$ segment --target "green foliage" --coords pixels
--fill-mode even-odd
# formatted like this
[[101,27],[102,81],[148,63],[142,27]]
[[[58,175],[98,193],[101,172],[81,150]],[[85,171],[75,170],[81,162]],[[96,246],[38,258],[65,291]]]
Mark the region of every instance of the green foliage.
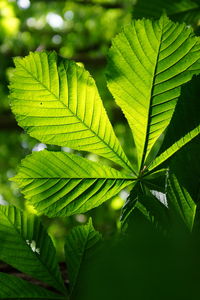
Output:
[[[112,115],[111,121],[124,137],[118,140],[99,96],[107,97],[107,92],[101,89],[102,82],[97,82],[100,87],[99,92],[93,78],[83,65],[65,58],[74,56],[74,49],[67,48],[65,43],[78,29],[74,27],[74,18],[78,18],[78,14],[74,14],[77,3],[62,3],[59,8],[62,24],[57,28],[61,41],[66,29],[68,33],[66,40],[58,51],[64,57],[60,57],[55,51],[36,51],[23,58],[14,58],[15,70],[9,73],[11,107],[18,123],[30,136],[38,140],[46,150],[32,153],[23,160],[17,174],[12,180],[17,183],[27,201],[29,208],[33,206],[36,214],[51,217],[69,217],[74,214],[82,222],[86,222],[87,218],[84,214],[122,192],[129,195],[121,213],[121,223],[116,223],[116,227],[126,230],[127,235],[134,237],[134,245],[113,254],[118,258],[112,267],[118,278],[123,262],[131,271],[127,277],[123,290],[129,285],[135,284],[133,296],[142,290],[137,280],[144,286],[144,273],[148,278],[145,284],[149,299],[153,293],[149,292],[154,279],[145,269],[148,261],[147,253],[153,256],[153,269],[156,273],[163,264],[161,260],[157,262],[158,252],[164,248],[166,258],[168,250],[166,241],[186,234],[186,239],[199,235],[200,217],[199,202],[200,198],[199,149],[199,100],[200,46],[200,38],[194,35],[193,29],[198,28],[199,4],[196,0],[166,1],[155,0],[151,1],[138,0],[133,12],[135,17],[161,17],[157,20],[151,19],[134,20],[123,28],[121,33],[114,38],[108,56],[107,79],[108,87],[117,104],[122,110],[130,128],[120,129],[121,122],[116,123]],[[43,226],[51,222],[47,217],[39,217],[11,206],[0,206],[0,260],[23,273],[16,276],[0,272],[0,298],[31,299],[83,299],[88,292],[87,286],[92,282],[86,271],[93,261],[103,266],[112,260],[112,255],[106,260],[100,233],[94,230],[91,218],[86,225],[75,227],[68,233],[69,218],[62,218],[63,228],[59,234],[64,236],[66,232],[65,245],[61,243],[62,254],[66,261],[62,265],[62,276],[57,260],[55,247]],[[121,10],[129,7],[135,1],[114,1],[95,0],[87,3],[83,11],[88,12],[92,20],[102,12],[106,6],[117,6],[118,12],[114,14],[112,20],[123,15]],[[115,30],[115,25],[106,36],[106,23],[99,19],[96,23],[104,25],[96,36],[88,40],[89,47],[98,44],[99,35],[103,35],[101,42],[107,45]],[[46,11],[43,34],[52,26],[48,18],[55,3],[51,2]],[[193,27],[173,22],[167,17],[166,13],[174,20],[184,20]],[[85,36],[73,48],[85,49]],[[109,244],[108,251],[112,253],[113,245],[118,244],[114,238],[114,243]],[[115,299],[129,298],[116,292]],[[28,26],[36,25],[38,21],[27,20]],[[85,22],[86,29],[90,32],[92,22]],[[52,44],[44,40],[44,48],[51,48]],[[97,58],[95,51],[86,48],[87,52]],[[31,7],[41,7],[42,3],[36,1]],[[183,246],[177,247],[178,257]],[[94,293],[89,291],[88,300]],[[114,298],[108,293],[106,299]],[[169,267],[165,258],[165,267]],[[80,13],[80,18],[86,18]],[[95,3],[95,7],[88,9]],[[42,12],[38,12],[39,19]],[[67,264],[67,278],[65,274]]]
[[164,15],[159,21],[152,21],[148,20],[136,21],[124,28],[123,32],[114,39],[112,48],[109,53],[108,80],[108,85],[119,106],[121,106],[132,130],[137,150],[138,164],[139,172],[143,169],[146,160],[155,143],[161,134],[165,131],[171,120],[178,98],[181,93],[181,85],[190,80],[194,74],[199,74],[200,70],[200,39],[193,36],[193,31],[185,25],[181,25],[173,23]]
[[[10,85],[11,92],[10,96],[12,108],[18,122],[30,135],[48,144],[70,147],[77,150],[91,151],[104,157],[125,168],[127,173],[119,172],[115,170],[70,154],[49,152],[45,151],[33,154],[24,160],[18,174],[13,180],[17,182],[22,189],[23,194],[40,213],[50,216],[65,216],[85,212],[109,199],[125,187],[136,181],[140,182],[133,187],[136,201],[142,204],[141,195],[137,190],[138,185],[142,185],[142,191],[149,189],[147,198],[153,199],[150,193],[153,184],[157,186],[156,190],[161,192],[162,170],[151,173],[154,169],[167,160],[182,147],[199,134],[199,119],[189,113],[196,109],[193,103],[188,103],[185,95],[179,98],[181,94],[181,86],[191,80],[193,75],[200,73],[200,39],[194,36],[192,29],[172,22],[164,15],[157,21],[144,20],[135,21],[130,25],[126,26],[123,30],[114,40],[109,53],[109,62],[107,71],[108,85],[118,104],[122,109],[128,121],[133,134],[137,153],[137,161],[130,162],[123,151],[115,135],[102,104],[94,81],[85,69],[70,61],[60,58],[53,52],[41,52],[31,53],[28,57],[15,59],[16,69]],[[188,125],[176,131],[181,118],[178,113],[179,105],[186,111]],[[172,126],[175,129],[170,140],[173,144],[168,145],[168,136]],[[162,137],[165,150],[158,155],[162,142]],[[142,196],[146,198],[146,191]],[[128,213],[133,210],[134,204]]]
[[[199,140],[195,139],[193,143],[189,143],[186,147],[179,151],[175,157],[171,160],[167,174],[164,192],[160,192],[154,193],[147,188],[144,184],[142,189],[137,187],[138,190],[131,193],[125,206],[123,209],[122,219],[122,223],[125,227],[139,211],[142,217],[143,217],[162,231],[170,233],[178,228],[184,231],[195,232],[199,232],[199,217],[200,185],[199,158]],[[160,188],[156,188],[157,192]]]
[[167,231],[169,229],[170,219],[170,214],[165,202],[164,199],[158,199],[150,190],[145,184],[141,184],[135,186],[127,200],[127,201],[123,208],[122,213],[121,219],[123,231],[127,229],[127,225],[132,218],[137,214],[138,214],[145,218],[149,222],[154,224],[157,228],[163,232]]
[[51,240],[43,228],[39,219],[33,215],[21,211],[11,206],[4,206],[0,205],[0,240],[1,244],[0,251],[0,259],[23,272],[54,287],[60,291],[64,291],[64,287],[61,278],[56,259],[56,254]]
[[0,299],[52,299],[63,299],[63,297],[59,295],[47,290],[40,287],[32,284],[18,277],[10,275],[0,272],[0,282],[1,286],[0,293]]
[[65,252],[67,268],[69,273],[70,287],[70,294],[72,294],[74,289],[75,289],[78,282],[78,279],[82,270],[87,266],[87,262],[95,252],[94,248],[95,249],[101,239],[101,235],[95,230],[92,224],[92,220],[90,219],[87,225],[83,226],[78,226],[72,229],[71,233],[67,236],[65,244]]
[[193,143],[188,145],[186,148],[179,152],[175,159],[173,159],[170,165],[170,169],[168,181],[168,187],[167,192],[169,209],[174,213],[174,218],[176,221],[179,217],[183,223],[184,222],[190,231],[194,231],[198,230],[199,224],[199,212],[200,190],[200,172],[198,167],[200,162],[199,153],[199,140],[197,140]]
[[124,299],[156,300],[181,299],[197,299],[199,296],[198,279],[200,262],[199,255],[199,236],[184,235],[182,231],[173,230],[174,236],[169,238],[156,230],[148,223],[143,223],[135,217],[135,221],[129,229],[129,234],[126,234],[127,238],[123,238],[111,248],[108,242],[98,255],[92,259],[90,265],[84,271],[81,287],[79,291],[76,299],[89,300],[113,299],[117,300]]
[[[45,289],[39,286],[36,286],[26,280],[0,272],[0,281],[1,285],[0,294],[1,299],[51,299],[71,299],[71,296],[68,297],[68,292],[61,276],[55,254],[55,249],[51,240],[45,231],[38,217],[21,211],[12,206],[0,206],[0,242],[1,240],[0,257],[1,261],[8,263],[8,264],[38,280],[47,284]],[[74,288],[77,284],[83,265],[94,251],[95,246],[101,239],[101,235],[94,229],[91,218],[88,223],[84,226],[75,227],[68,235],[66,239],[65,248],[66,263],[70,281],[70,296]],[[49,290],[49,287],[53,287],[62,294],[57,294]]]
[[23,59],[17,58],[15,61],[16,69],[10,86],[12,103],[12,110],[16,114],[19,125],[25,128],[30,135],[38,139],[42,142],[62,146],[67,146],[79,150],[90,151],[98,154],[110,159],[119,164],[130,169],[130,165],[117,140],[108,119],[99,96],[95,83],[88,72],[73,62],[66,60],[58,59],[55,53],[38,52],[30,55]]
[[177,104],[172,120],[167,129],[164,141],[159,151],[158,155],[149,168],[152,169],[156,167],[162,163],[168,158],[173,155],[176,151],[185,145],[194,138],[199,135],[200,130],[199,117],[200,104],[198,100],[200,77],[195,77],[192,82],[183,87],[181,96]]
[[[10,110],[8,95],[8,83],[13,73],[13,57],[28,55],[29,51],[43,50],[56,50],[62,57],[75,59],[73,60],[84,62],[85,66],[98,81],[98,87],[100,87],[100,93],[106,101],[106,108],[111,118],[115,122],[116,118],[121,121],[117,125],[117,132],[120,127],[120,137],[123,143],[123,134],[121,130],[125,130],[121,116],[118,117],[114,103],[111,98],[102,79],[106,61],[105,57],[110,45],[110,41],[125,23],[131,22],[131,2],[129,5],[129,0],[125,0],[119,5],[114,1],[107,2],[103,0],[87,2],[83,1],[59,1],[53,0],[49,1],[15,0],[17,1],[0,0],[0,59],[1,63],[0,70],[0,165],[1,169],[0,176],[0,198],[19,207],[23,207],[24,203],[23,198],[17,190],[15,185],[7,180],[15,174],[18,163],[23,157],[31,152],[37,141],[26,134],[22,134]],[[115,222],[111,216],[111,222]],[[11,151],[15,148],[15,152]]]
[[63,152],[56,152],[44,150],[40,152],[36,152],[24,159],[18,174],[12,180],[18,183],[25,195],[39,212],[51,216],[65,216],[77,213],[81,213],[91,209],[99,205],[113,196],[117,194],[120,190],[129,185],[133,182],[133,178],[122,173],[114,169],[85,159],[76,155],[70,154]]
[[196,205],[195,203],[188,192],[185,188],[181,186],[176,177],[174,174],[170,174],[168,189],[168,198],[169,208],[173,209],[178,212],[178,213],[182,218],[190,230],[192,230],[194,223],[196,212]]

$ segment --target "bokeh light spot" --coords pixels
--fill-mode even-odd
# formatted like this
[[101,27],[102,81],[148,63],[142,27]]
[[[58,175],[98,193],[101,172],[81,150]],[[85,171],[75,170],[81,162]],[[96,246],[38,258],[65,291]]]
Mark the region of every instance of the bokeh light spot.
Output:
[[31,5],[30,0],[18,0],[17,3],[18,6],[23,9],[28,9],[30,6]]
[[64,23],[64,22],[61,16],[55,13],[51,12],[47,14],[46,19],[47,23],[53,28],[61,29],[63,27]]

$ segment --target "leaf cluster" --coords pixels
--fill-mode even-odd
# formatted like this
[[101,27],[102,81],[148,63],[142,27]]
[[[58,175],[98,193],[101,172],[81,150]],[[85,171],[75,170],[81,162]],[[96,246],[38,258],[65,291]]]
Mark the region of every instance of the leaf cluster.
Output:
[[[64,152],[45,151],[34,153],[24,159],[17,175],[13,178],[18,184],[25,196],[39,213],[51,216],[68,216],[72,214],[85,212],[99,205],[116,194],[122,189],[130,185],[136,186],[141,185],[145,188],[154,176],[159,177],[157,172],[170,157],[199,134],[199,117],[195,113],[198,109],[198,103],[196,97],[193,102],[188,100],[185,94],[181,94],[181,86],[187,83],[200,72],[200,39],[194,35],[193,30],[184,24],[173,23],[165,15],[155,22],[147,19],[134,21],[123,30],[114,40],[108,56],[108,66],[107,70],[108,86],[117,103],[121,107],[133,134],[137,156],[135,161],[130,161],[124,152],[113,130],[99,95],[94,81],[88,71],[74,62],[58,57],[55,52],[41,52],[31,53],[28,57],[15,59],[16,69],[10,85],[10,95],[12,110],[15,114],[19,125],[23,128],[33,137],[44,143],[67,147],[80,151],[89,151],[113,161],[113,166],[122,167],[118,171],[112,167],[89,161],[82,157]],[[185,126],[179,126],[180,120],[184,115]]]
[[[60,57],[54,52],[34,52],[23,58],[15,58],[15,72],[10,84],[10,92],[11,106],[19,125],[31,136],[46,144],[68,147],[78,151],[80,155],[59,151],[46,150],[32,153],[23,160],[18,172],[14,178],[28,202],[36,209],[37,214],[46,215],[50,217],[71,215],[88,211],[100,205],[126,188],[130,190],[130,194],[122,211],[121,222],[124,229],[134,220],[144,220],[166,235],[172,234],[174,228],[180,228],[186,232],[199,232],[199,169],[195,167],[198,162],[200,124],[199,119],[199,86],[200,60],[200,38],[194,35],[193,29],[183,24],[173,22],[164,14],[159,20],[144,19],[136,20],[124,27],[121,33],[114,39],[108,55],[107,80],[109,89],[126,118],[131,130],[135,146],[133,150],[136,154],[132,160],[126,155],[116,136],[103,105],[94,80],[85,68],[74,62]],[[1,242],[0,259],[20,270],[56,289],[60,295],[38,287],[36,288],[19,278],[4,274],[0,275],[2,286],[2,297],[11,297],[9,290],[19,297],[29,298],[30,294],[36,298],[59,299],[65,297],[73,297],[82,264],[94,253],[93,249],[101,239],[100,234],[95,231],[90,220],[86,226],[74,228],[66,240],[65,252],[69,275],[70,287],[68,292],[59,271],[52,242],[42,226],[39,218],[9,206],[1,206],[0,237]],[[92,152],[106,159],[107,164],[88,160],[81,155],[82,151]],[[18,254],[13,255],[15,248]]]

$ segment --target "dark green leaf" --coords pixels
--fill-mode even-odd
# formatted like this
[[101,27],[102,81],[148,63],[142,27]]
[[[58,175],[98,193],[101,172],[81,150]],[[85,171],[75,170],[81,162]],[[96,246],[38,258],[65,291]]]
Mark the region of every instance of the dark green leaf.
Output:
[[34,285],[33,284],[18,277],[0,272],[0,299],[16,299],[14,300],[21,299],[36,299],[40,300],[45,299],[54,299],[52,300],[60,299],[64,299],[64,297],[60,295],[58,295],[50,291],[38,286]]
[[88,266],[84,266],[88,259],[93,253],[97,245],[101,239],[101,235],[95,230],[92,224],[92,219],[90,219],[87,225],[84,225],[73,228],[69,235],[67,237],[65,244],[65,253],[68,272],[69,276],[70,284],[70,289],[71,293],[72,293],[76,285],[81,272],[83,268]]
[[50,285],[63,292],[65,291],[64,285],[62,281],[57,262],[55,249],[51,240],[44,229],[38,217],[10,206],[4,206],[0,205],[0,260],[1,260],[11,265],[21,271]]

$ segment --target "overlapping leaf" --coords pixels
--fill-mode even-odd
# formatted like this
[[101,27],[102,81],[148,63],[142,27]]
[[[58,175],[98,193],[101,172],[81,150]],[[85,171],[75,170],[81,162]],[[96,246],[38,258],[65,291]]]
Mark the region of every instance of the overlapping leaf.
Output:
[[[4,206],[0,205],[0,260],[1,260],[11,265],[21,271],[56,288],[58,290],[63,292],[65,289],[61,277],[56,259],[55,249],[51,240],[42,226],[38,218],[33,215],[20,211],[20,210],[10,206]],[[3,274],[0,278],[2,278]]]
[[133,133],[136,145],[139,164],[141,171],[143,169],[146,158],[159,137],[165,130],[169,124],[173,114],[176,104],[181,92],[181,85],[191,80],[192,76],[200,72],[200,38],[194,37],[192,29],[183,24],[172,23],[166,16],[162,16],[159,21],[143,20],[133,21],[132,25],[127,25],[119,35],[114,40],[109,53],[108,80],[108,86],[119,106],[123,109]]
[[43,299],[54,299],[52,300],[61,299],[66,299],[62,296],[56,295],[56,294],[52,292],[35,285],[18,277],[3,273],[0,272],[0,299],[38,299],[42,300]]
[[170,176],[168,188],[168,196],[170,208],[171,210],[176,212],[182,219],[190,230],[192,230],[194,224],[196,213],[196,205],[195,203],[186,189],[182,186],[180,184],[177,178],[174,174],[171,174]]
[[[164,194],[158,193],[153,192],[154,196],[149,192],[145,186],[152,188],[152,183],[146,179],[153,177],[151,180],[155,177],[156,173],[144,177],[142,191],[138,190],[132,191],[126,206],[123,212],[125,217],[129,218],[129,214],[134,214],[135,209],[140,211],[144,215],[147,220],[164,229],[169,230],[175,226],[179,226],[182,231],[185,227],[190,231],[199,231],[200,217],[200,173],[199,169],[200,159],[199,152],[200,140],[195,139],[175,155],[169,165],[169,169],[167,179],[167,183],[165,189]],[[166,203],[162,205],[164,197],[166,199]],[[160,191],[160,183],[156,188]],[[161,195],[163,199],[159,199],[159,194]],[[162,180],[161,182],[161,188],[163,185]],[[159,183],[160,180],[156,181]]]
[[200,140],[195,140],[190,144],[188,144],[186,148],[182,149],[170,163],[170,169],[168,181],[168,189],[167,196],[169,205],[169,209],[175,214],[175,218],[180,217],[183,222],[185,223],[189,230],[193,230],[200,218],[199,210],[200,194],[200,173],[199,169],[200,159],[199,152]]
[[32,136],[45,143],[68,147],[79,150],[89,151],[105,157],[126,168],[131,169],[130,164],[119,143],[115,135],[103,106],[94,81],[91,76],[83,67],[79,67],[76,63],[65,59],[58,58],[56,52],[35,52],[24,58],[15,58],[16,69],[10,86],[11,92],[10,96],[12,109],[20,126],[22,126]]
[[81,272],[84,268],[88,258],[95,250],[95,248],[101,239],[101,235],[95,230],[92,224],[92,220],[90,219],[87,225],[78,226],[72,229],[72,230],[66,239],[65,246],[65,250],[66,262],[68,269],[70,284],[70,290],[72,294],[75,287],[78,283],[78,280]]
[[145,184],[141,184],[137,184],[133,190],[132,190],[128,199],[124,207],[123,206],[121,221],[125,229],[127,225],[131,219],[137,213],[141,214],[147,220],[152,223],[158,228],[165,231],[169,224],[169,213],[168,209],[165,204],[156,197],[153,194]]
[[[192,29],[184,24],[173,23],[165,15],[156,21],[142,19],[126,26],[123,30],[114,40],[109,54],[108,79],[108,85],[113,95],[127,118],[133,134],[137,151],[138,163],[138,171],[142,176],[146,171],[152,171],[199,134],[199,117],[192,112],[198,113],[198,106],[187,102],[185,98],[179,98],[181,91],[181,86],[191,80],[194,74],[200,73],[200,38],[194,36]],[[59,58],[55,53],[42,52],[31,54],[23,59],[15,59],[16,69],[11,85],[11,92],[12,108],[20,125],[26,129],[29,134],[43,142],[94,152],[111,160],[129,170],[136,169],[131,166],[118,141],[115,136],[102,104],[93,80],[87,71],[73,62]],[[44,151],[39,153],[35,153],[25,159],[18,174],[14,179],[22,189],[25,196],[39,212],[51,216],[64,216],[84,212],[97,206],[116,194],[125,187],[134,182],[135,178],[123,174],[115,170],[70,154]],[[144,179],[140,177],[146,187],[152,188],[155,183],[153,177]],[[179,127],[180,123],[186,124],[184,117],[189,124]],[[160,141],[165,136],[163,147]],[[160,182],[156,180],[156,184],[160,187]],[[147,198],[154,198],[149,193]],[[138,199],[138,193],[134,199]]]
[[26,198],[30,200],[30,201],[38,211],[49,216],[62,216],[71,215],[77,213],[82,213],[99,205],[116,194],[122,189],[133,182],[133,177],[129,177],[116,170],[85,159],[76,155],[68,154],[64,152],[53,152],[45,150],[40,152],[36,152],[31,155],[26,157],[23,161],[19,173],[12,179],[17,182],[22,189],[22,191]]
[[181,96],[178,102],[173,116],[169,126],[168,126],[164,141],[159,153],[155,160],[148,166],[150,171],[152,170],[160,165],[164,162],[194,138],[198,136],[200,132],[200,116],[199,118],[200,104],[199,98],[200,90],[200,77],[198,76],[192,80],[192,82],[188,84],[183,87]]

